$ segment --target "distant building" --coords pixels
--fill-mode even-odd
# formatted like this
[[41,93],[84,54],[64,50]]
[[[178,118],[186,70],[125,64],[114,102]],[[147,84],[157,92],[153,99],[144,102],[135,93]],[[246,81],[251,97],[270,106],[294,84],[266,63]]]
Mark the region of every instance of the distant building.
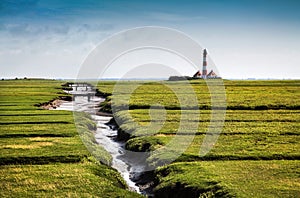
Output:
[[193,78],[201,78],[202,75],[200,71],[197,71],[193,76]]
[[202,74],[201,74],[200,70],[196,72],[193,76],[193,78],[211,79],[216,78],[221,78],[219,77],[218,77],[216,73],[212,70],[207,74],[207,54],[208,54],[206,49],[204,49],[203,54],[203,65]]
[[218,78],[217,74],[212,70],[211,70],[207,76],[207,78]]
[[184,80],[201,79],[217,79],[221,78],[212,70],[208,73],[207,72],[207,54],[208,54],[206,49],[204,49],[203,54],[203,63],[202,74],[200,70],[199,70],[192,76],[194,77],[184,76],[171,76],[169,77],[169,81],[177,81]]
[[203,66],[202,73],[202,77],[204,80],[207,76],[207,67],[206,69],[207,65],[207,59],[206,61],[207,55],[207,51],[208,50],[204,49],[203,54]]

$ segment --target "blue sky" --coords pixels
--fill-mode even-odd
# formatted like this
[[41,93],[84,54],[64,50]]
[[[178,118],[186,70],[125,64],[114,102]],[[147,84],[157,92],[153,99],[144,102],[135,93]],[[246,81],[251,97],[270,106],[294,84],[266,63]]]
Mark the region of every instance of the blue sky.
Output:
[[[189,35],[207,49],[223,77],[228,78],[300,78],[300,1],[296,0],[279,1],[275,0],[209,0],[205,1],[197,0],[188,0],[184,1],[174,0],[154,0],[150,1],[136,0],[110,0],[102,1],[88,0],[84,1],[74,0],[22,0],[18,1],[0,0],[0,59],[1,77],[11,78],[22,77],[75,78],[80,67],[85,58],[96,45],[113,34],[125,29],[133,28],[139,26],[163,26],[179,30]],[[190,76],[195,72],[191,71]]]

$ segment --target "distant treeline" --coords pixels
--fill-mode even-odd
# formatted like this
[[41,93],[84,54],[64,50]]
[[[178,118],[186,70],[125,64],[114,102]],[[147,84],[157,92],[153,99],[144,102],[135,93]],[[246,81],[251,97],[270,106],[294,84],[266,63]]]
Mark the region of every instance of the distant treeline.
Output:
[[171,81],[175,81],[186,80],[190,80],[195,79],[195,78],[188,76],[170,76],[168,80]]

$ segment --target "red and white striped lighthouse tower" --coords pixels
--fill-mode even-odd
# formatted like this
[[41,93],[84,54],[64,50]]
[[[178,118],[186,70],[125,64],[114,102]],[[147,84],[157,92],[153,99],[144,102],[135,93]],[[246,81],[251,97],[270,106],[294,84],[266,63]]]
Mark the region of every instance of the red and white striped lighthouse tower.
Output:
[[207,64],[207,60],[206,59],[207,55],[207,51],[208,50],[204,49],[203,54],[203,67],[202,74],[202,78],[206,79],[207,75],[207,67],[206,69]]

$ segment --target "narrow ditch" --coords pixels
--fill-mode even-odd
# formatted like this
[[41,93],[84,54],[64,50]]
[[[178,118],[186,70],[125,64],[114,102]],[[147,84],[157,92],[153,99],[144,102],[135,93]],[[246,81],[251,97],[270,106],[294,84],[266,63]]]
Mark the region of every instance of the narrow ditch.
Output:
[[95,95],[95,92],[92,86],[86,87],[78,87],[76,91],[73,87],[73,89],[67,92],[73,95],[73,101],[62,101],[59,106],[57,106],[52,110],[58,110],[77,111],[89,113],[97,125],[97,129],[95,132],[95,138],[98,144],[102,146],[112,157],[112,167],[116,169],[121,175],[125,181],[130,191],[131,190],[144,195],[148,197],[152,197],[152,194],[150,186],[152,182],[152,173],[143,173],[143,168],[137,164],[132,160],[127,158],[125,154],[126,153],[125,146],[126,141],[119,141],[117,137],[118,137],[118,128],[116,123],[112,122],[113,118],[111,114],[103,113],[99,112],[99,104],[105,100],[105,98],[94,96],[89,97],[84,95],[85,93],[89,94],[93,91]]

